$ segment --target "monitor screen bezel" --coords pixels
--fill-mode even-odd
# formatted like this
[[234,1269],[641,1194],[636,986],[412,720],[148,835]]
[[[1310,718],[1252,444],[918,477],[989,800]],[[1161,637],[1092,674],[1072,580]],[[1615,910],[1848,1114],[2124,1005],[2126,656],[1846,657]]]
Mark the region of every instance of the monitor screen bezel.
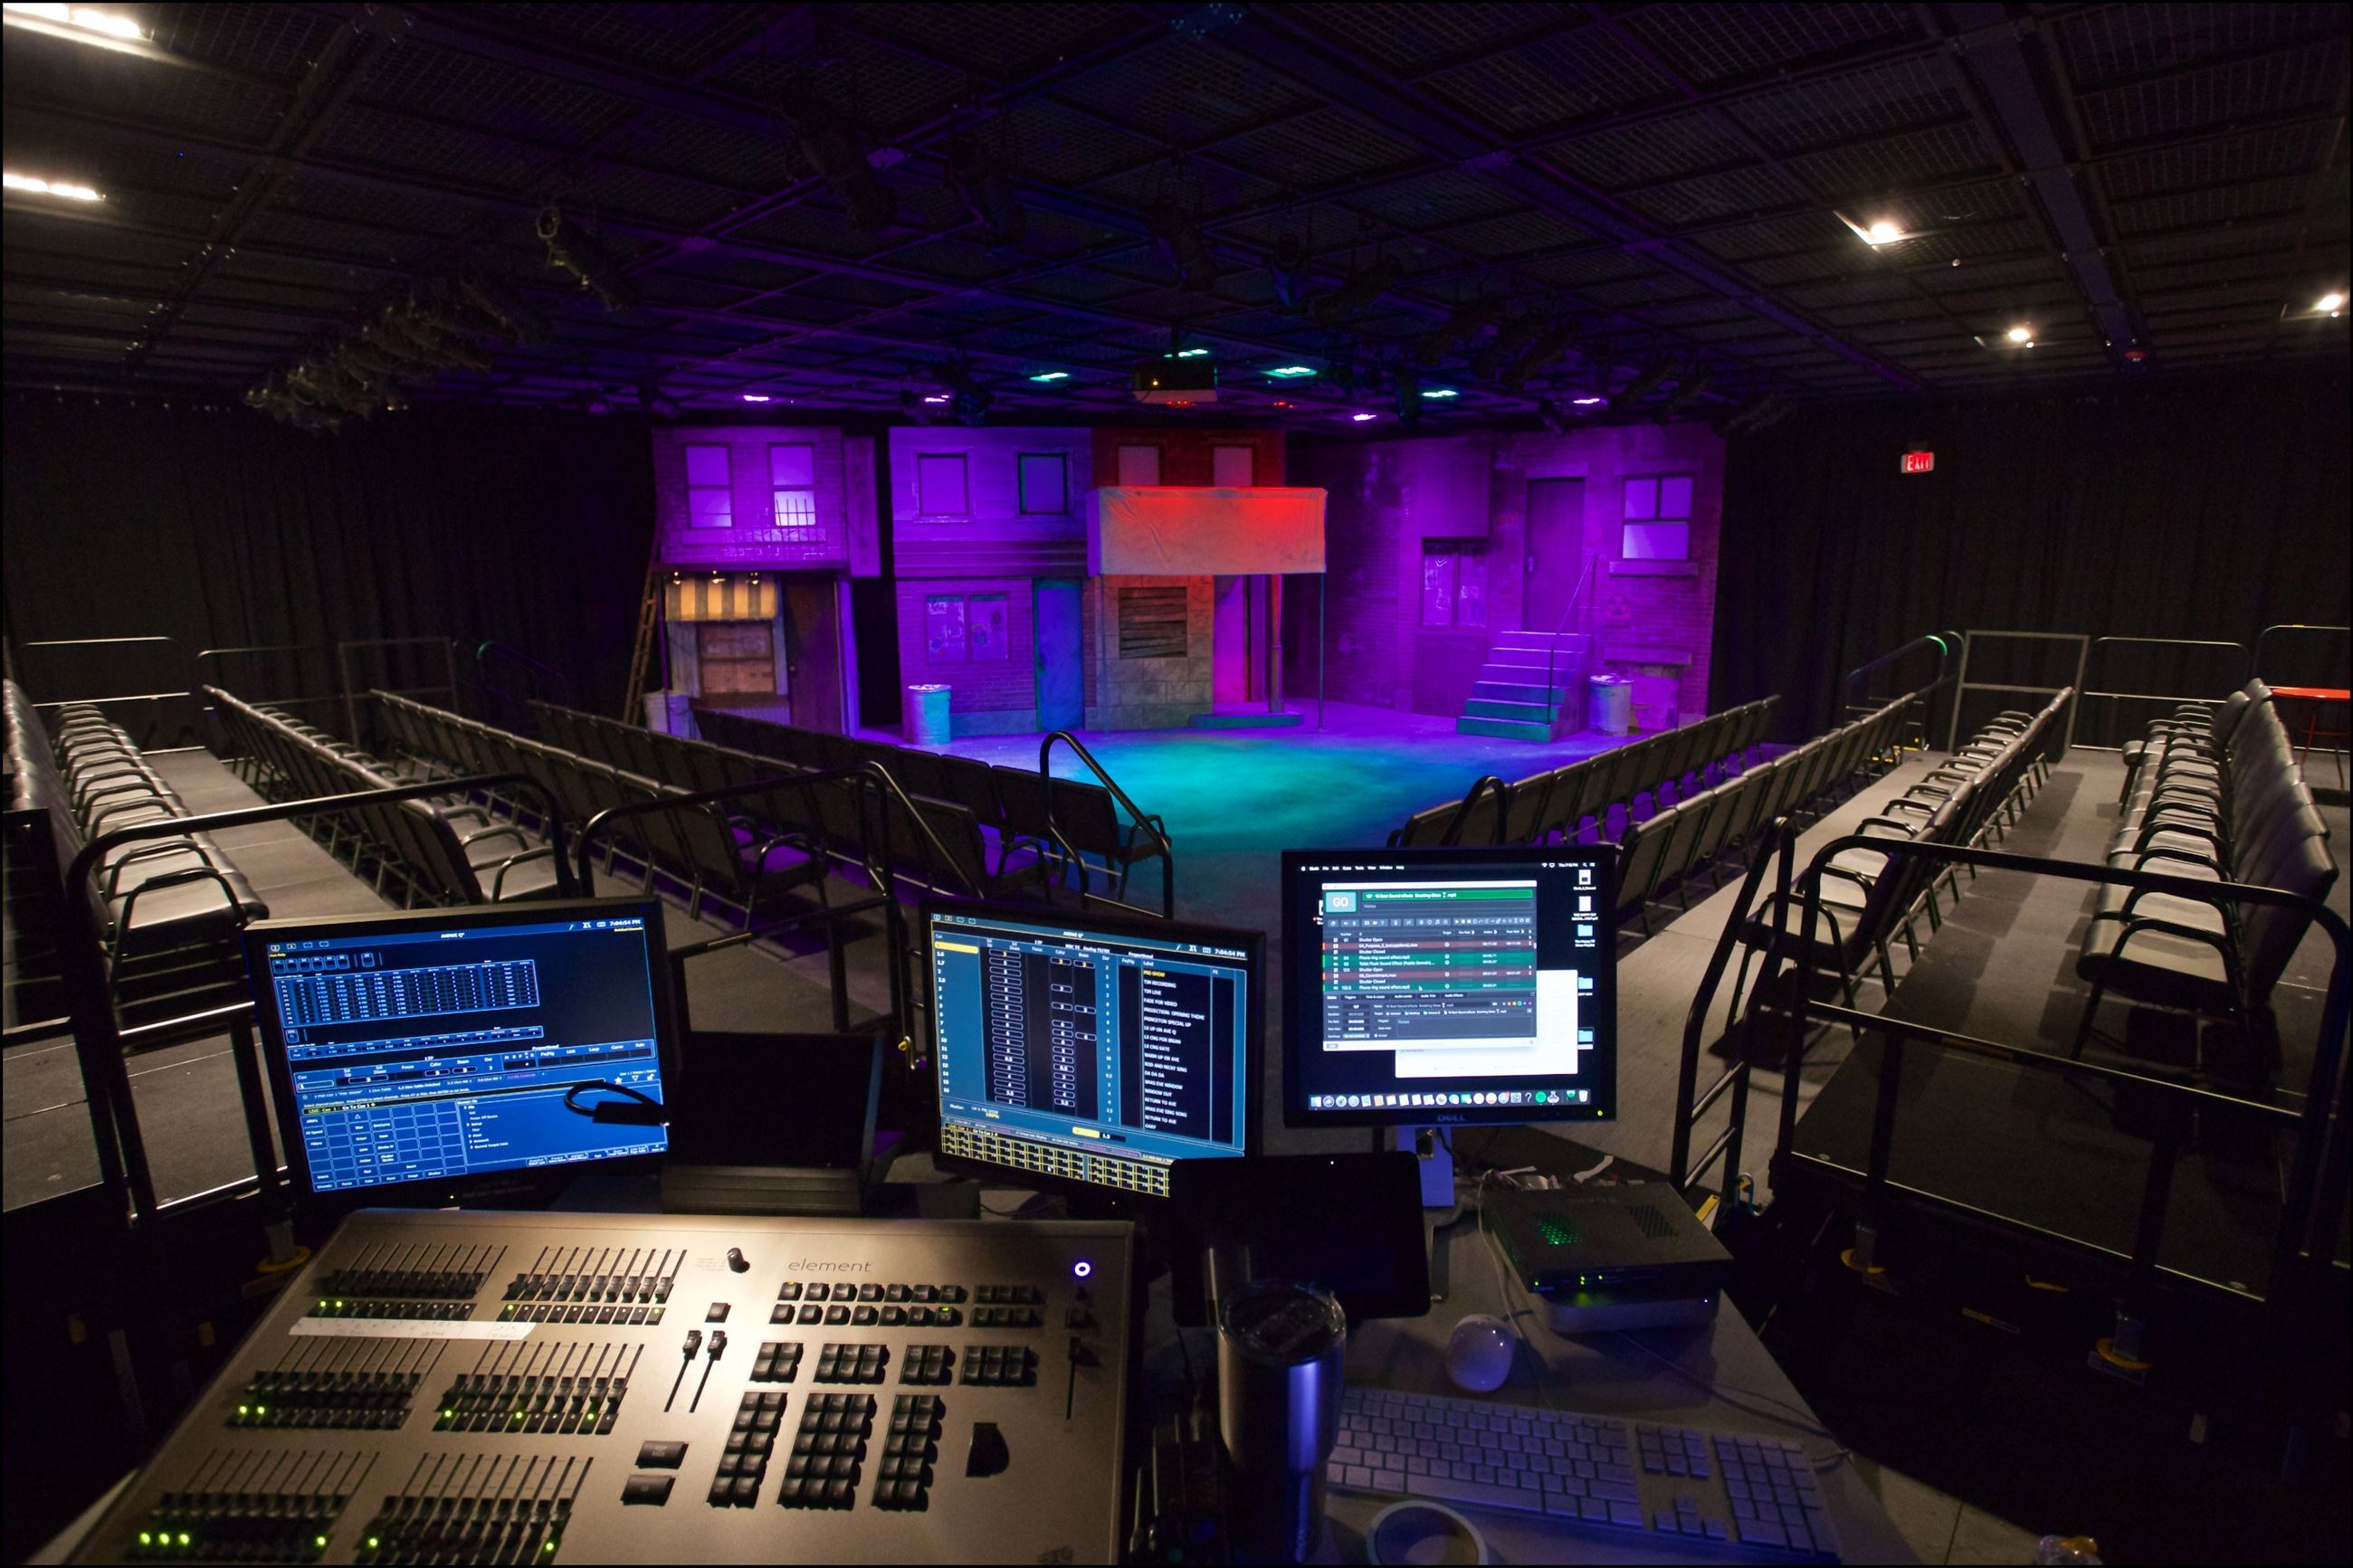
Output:
[[[1619,1068],[1616,896],[1619,851],[1614,844],[1591,845],[1493,846],[1379,848],[1288,849],[1282,852],[1280,887],[1285,971],[1282,1116],[1285,1128],[1505,1126],[1550,1121],[1604,1124],[1618,1120],[1617,1079]],[[1320,998],[1320,987],[1294,984],[1303,942],[1313,945],[1312,934],[1303,930],[1299,883],[1307,865],[1362,861],[1371,868],[1402,864],[1438,870],[1451,868],[1510,867],[1540,858],[1589,861],[1600,868],[1599,950],[1612,968],[1609,1005],[1611,1090],[1606,1114],[1565,1118],[1531,1113],[1531,1108],[1502,1106],[1398,1109],[1312,1110],[1300,1081],[1299,1042],[1309,1037],[1310,1009]]]
[[272,940],[321,937],[344,939],[431,930],[492,928],[635,915],[644,918],[657,1052],[666,1098],[678,1092],[681,1055],[661,900],[650,896],[564,900],[520,900],[502,904],[308,918],[276,918],[252,922],[242,932],[248,983],[253,996],[259,1043],[293,1200],[306,1210],[443,1206],[489,1188],[506,1189],[565,1180],[578,1173],[638,1174],[659,1169],[667,1152],[603,1158],[321,1192],[314,1190],[297,1112],[290,1058],[277,1042],[283,1040],[274,987],[267,983],[266,948]]
[[[1198,1157],[1203,1160],[1245,1160],[1261,1153],[1264,1122],[1264,1033],[1267,939],[1263,931],[1163,920],[1147,915],[1101,915],[1060,907],[936,897],[921,901],[918,911],[927,985],[931,973],[934,913],[1063,929],[1076,935],[1096,931],[1113,937],[1239,947],[1256,983],[1246,988],[1243,1081],[1249,1088],[1242,1121],[1242,1148],[1238,1155]],[[997,1180],[1006,1186],[1098,1198],[1114,1205],[1157,1205],[1169,1200],[1113,1186],[1050,1175],[980,1160],[934,1152],[934,1163],[942,1170]],[[935,1150],[944,1112],[939,1092],[939,1012],[935,994],[931,998],[928,1042]]]

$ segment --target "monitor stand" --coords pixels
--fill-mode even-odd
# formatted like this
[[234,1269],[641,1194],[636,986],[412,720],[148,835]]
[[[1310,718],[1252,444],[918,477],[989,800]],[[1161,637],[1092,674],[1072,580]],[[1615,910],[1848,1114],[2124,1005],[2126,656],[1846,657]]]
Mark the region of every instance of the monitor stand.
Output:
[[1451,1147],[1451,1130],[1437,1126],[1419,1125],[1392,1128],[1395,1147],[1414,1153],[1419,1163],[1430,1293],[1433,1303],[1445,1301],[1451,1290],[1450,1252],[1444,1237],[1439,1233],[1461,1216],[1455,1193],[1453,1153]]

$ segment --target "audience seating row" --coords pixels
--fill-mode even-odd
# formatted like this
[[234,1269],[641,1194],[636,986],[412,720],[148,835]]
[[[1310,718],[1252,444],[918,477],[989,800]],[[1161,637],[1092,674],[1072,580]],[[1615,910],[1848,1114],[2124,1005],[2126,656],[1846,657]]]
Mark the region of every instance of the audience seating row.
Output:
[[[912,796],[956,803],[967,809],[997,846],[997,875],[1006,875],[1008,860],[1034,857],[1065,879],[1074,871],[1082,900],[1097,877],[1107,882],[1109,900],[1124,901],[1130,875],[1143,862],[1161,861],[1165,890],[1174,874],[1172,842],[1159,816],[1143,814],[1123,822],[1117,796],[1104,785],[960,756],[802,729],[715,708],[696,707],[695,722],[705,739],[800,769],[821,771],[877,763]],[[573,710],[535,704],[541,722],[581,743],[592,730],[612,746],[640,752],[670,739],[633,726]]]
[[[217,844],[200,831],[132,842],[105,852],[78,889],[65,885],[73,862],[90,841],[113,831],[192,815],[128,736],[94,706],[67,706],[47,724],[22,689],[11,680],[5,688],[11,881],[30,889],[13,933],[20,942],[35,932],[69,941],[67,898],[84,900],[90,928],[103,933],[102,960],[119,1023],[126,1028],[153,1025],[202,1011],[241,989],[243,968],[236,933],[250,920],[266,917],[268,909]],[[60,948],[17,952],[17,1017],[62,1015]]]
[[1508,784],[1493,778],[1481,779],[1461,801],[1449,801],[1417,813],[1388,837],[1390,847],[1470,844],[1530,844],[1578,837],[1583,820],[1592,818],[1597,835],[1609,837],[1611,810],[1622,807],[1630,825],[1645,797],[1654,812],[1665,804],[1664,790],[1682,796],[1685,780],[1695,777],[1701,786],[1736,772],[1761,742],[1779,699],[1768,697],[1672,731]]
[[[1620,851],[1617,903],[1620,921],[1634,917],[1648,934],[1650,906],[1672,888],[1680,908],[1686,909],[1697,876],[1704,871],[1715,888],[1717,862],[1726,855],[1742,861],[1761,839],[1761,828],[1781,816],[1795,816],[1840,784],[1885,763],[1896,755],[1909,700],[1897,701],[1770,761],[1747,766],[1725,783],[1696,789],[1638,819],[1629,805],[1630,821],[1619,841]],[[1680,780],[1667,779],[1662,784],[1680,788]]]
[[[1928,859],[1856,847],[1842,852],[1822,868],[1819,905],[1810,931],[1802,886],[1769,894],[1743,925],[1740,938],[1747,950],[1835,972],[1850,1008],[1856,1005],[1856,985],[1875,955],[1883,985],[1892,989],[1895,980],[1888,940],[1900,929],[1915,957],[1919,947],[1912,925],[1913,913],[1925,903],[1933,927],[1938,922],[1934,889],[1941,879],[1959,893],[1948,868]],[[2057,693],[2040,711],[2003,713],[1954,756],[1966,765],[1941,765],[1858,826],[1858,835],[1974,847],[2000,831],[2048,777],[2044,753],[2074,696],[2072,687]],[[1907,703],[1898,702],[1876,716],[1901,715]]]
[[[2264,684],[2252,681],[2221,703],[2182,712],[2155,726],[2131,759],[2132,773],[2106,859],[2116,868],[2276,889],[2319,901],[2338,876],[2324,824],[2295,760],[2294,743]],[[2310,922],[2309,911],[2269,904],[2238,904],[2113,886],[2103,888],[2077,960],[2077,973],[2094,984],[2074,1043],[2079,1055],[2089,1039],[2100,999],[2110,990],[2137,1001],[2250,1022],[2263,1008]]]
[[799,772],[731,748],[638,730],[644,746],[622,739],[623,725],[546,724],[581,742],[576,748],[524,737],[408,700],[377,692],[381,720],[410,763],[431,773],[520,773],[543,784],[575,835],[602,812],[716,790],[744,787],[750,792],[720,803],[702,802],[617,818],[602,835],[607,871],[623,857],[638,868],[648,888],[664,874],[683,889],[691,918],[700,918],[706,899],[714,897],[742,910],[748,928],[784,894],[805,889],[828,907],[828,878],[967,896],[1018,896],[1015,879],[991,873],[978,822],[956,803],[911,796],[884,773]]
[[[442,904],[471,904],[549,896],[556,889],[549,848],[529,843],[517,826],[490,821],[483,808],[460,800],[412,800],[363,804],[347,812],[298,819],[299,824],[383,893],[388,879],[397,885],[405,907],[421,900]],[[202,689],[243,775],[266,799],[281,802],[390,789],[412,782],[396,775],[372,756],[282,711],[255,707],[216,687]]]

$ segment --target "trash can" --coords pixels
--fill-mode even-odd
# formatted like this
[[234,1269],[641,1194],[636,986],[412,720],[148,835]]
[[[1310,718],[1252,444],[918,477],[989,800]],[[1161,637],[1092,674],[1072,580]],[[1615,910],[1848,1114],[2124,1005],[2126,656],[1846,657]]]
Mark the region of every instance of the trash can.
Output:
[[695,733],[692,722],[691,700],[690,694],[658,691],[644,694],[647,727],[655,732],[681,737],[692,737]]
[[902,720],[903,736],[906,743],[919,745],[945,744],[951,738],[951,687],[945,684],[911,684],[905,688]]
[[1588,698],[1588,727],[1601,733],[1622,736],[1630,732],[1631,711],[1631,682],[1609,673],[1589,677]]

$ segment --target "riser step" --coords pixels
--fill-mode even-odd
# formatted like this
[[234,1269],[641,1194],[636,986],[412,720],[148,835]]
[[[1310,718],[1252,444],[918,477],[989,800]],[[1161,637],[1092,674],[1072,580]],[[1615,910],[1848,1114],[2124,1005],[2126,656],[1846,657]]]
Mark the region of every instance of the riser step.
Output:
[[1557,739],[1550,724],[1466,716],[1458,719],[1457,733],[1545,742]]
[[1506,630],[1496,634],[1493,647],[1523,648],[1533,647],[1589,648],[1593,641],[1591,634],[1570,632],[1555,633]]
[[1571,689],[1562,685],[1548,686],[1482,679],[1473,683],[1472,696],[1479,699],[1535,704],[1557,704],[1567,700]]
[[1546,706],[1538,704],[1472,699],[1466,702],[1463,716],[1470,717],[1538,722],[1557,722],[1562,710],[1558,705]]
[[1541,662],[1524,665],[1492,659],[1482,667],[1478,679],[1490,681],[1543,685],[1548,673],[1555,687],[1571,687],[1582,684],[1588,673],[1583,660],[1564,658],[1549,668]]

